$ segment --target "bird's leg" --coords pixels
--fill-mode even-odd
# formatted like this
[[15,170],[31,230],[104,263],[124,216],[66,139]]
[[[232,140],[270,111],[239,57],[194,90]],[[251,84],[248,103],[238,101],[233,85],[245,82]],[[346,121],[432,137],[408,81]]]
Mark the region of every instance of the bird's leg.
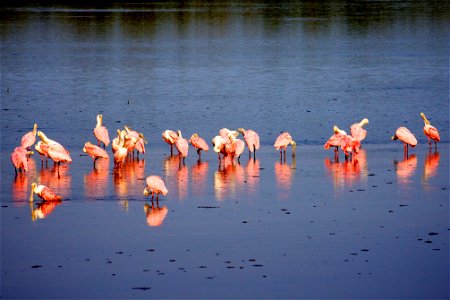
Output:
[[173,146],[174,145],[170,144],[170,153],[172,157],[173,155]]
[[17,169],[18,168],[14,167],[15,173],[16,178],[17,176]]
[[199,157],[200,160],[201,158],[201,150],[199,147],[197,150],[197,153]]
[[240,165],[240,155],[239,155],[237,160],[239,165]]

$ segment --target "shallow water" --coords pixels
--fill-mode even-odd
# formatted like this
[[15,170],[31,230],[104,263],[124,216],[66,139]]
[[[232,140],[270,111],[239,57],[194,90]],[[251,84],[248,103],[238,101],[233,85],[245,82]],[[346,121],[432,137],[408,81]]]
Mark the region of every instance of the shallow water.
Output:
[[[152,297],[329,298],[449,298],[448,223],[449,173],[448,120],[449,9],[446,3],[376,1],[355,3],[331,2],[264,3],[214,2],[140,4],[130,3],[93,7],[69,6],[3,5],[0,10],[1,66],[1,124],[2,298],[112,298]],[[260,134],[263,146],[255,162],[243,154],[240,164],[227,162],[220,166],[215,153],[205,153],[200,164],[192,147],[184,165],[169,155],[169,148],[160,138],[164,129],[181,129],[186,138],[196,131],[208,141],[223,127],[255,129]],[[80,151],[86,141],[95,141],[92,131],[97,113],[102,113],[110,134],[127,124],[148,137],[147,153],[118,171],[109,161],[99,161],[95,170],[90,159]],[[8,156],[35,121],[48,136],[62,143],[72,152],[73,164],[60,166],[59,177],[51,162],[46,168],[34,154],[29,172],[16,178]],[[334,163],[333,153],[322,148],[334,124],[345,129],[365,117],[369,118],[368,135],[357,161]],[[162,175],[170,192],[153,206],[142,194],[146,175]],[[28,200],[32,181],[48,185],[65,198],[58,205],[41,205],[36,195],[32,205]],[[271,146],[281,130],[289,130],[298,144],[295,161],[289,154],[284,164]],[[419,112],[423,110],[442,134],[438,154],[428,151]],[[405,161],[401,144],[389,140],[398,126],[408,126],[420,142]]]

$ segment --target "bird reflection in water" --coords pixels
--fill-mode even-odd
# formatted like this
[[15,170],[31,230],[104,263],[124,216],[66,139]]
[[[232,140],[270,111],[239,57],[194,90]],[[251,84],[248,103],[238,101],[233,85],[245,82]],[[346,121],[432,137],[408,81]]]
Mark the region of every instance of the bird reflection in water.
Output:
[[245,168],[245,169],[247,176],[247,184],[249,193],[252,194],[256,192],[259,184],[260,176],[260,172],[261,168],[260,167],[260,163],[259,159],[256,159],[252,158],[250,159],[249,159]]
[[198,160],[195,164],[191,166],[191,168],[192,180],[194,184],[192,186],[194,195],[199,196],[206,194],[207,178],[209,166],[208,162]]
[[174,156],[169,156],[164,159],[164,167],[165,177],[168,183],[168,186],[177,186],[178,194],[179,199],[182,200],[186,198],[188,194],[189,176],[189,170],[187,166],[183,163],[183,159],[179,154]]
[[41,168],[39,172],[37,182],[44,185],[51,187],[59,191],[59,192],[67,197],[71,194],[72,177],[69,171],[69,165],[65,164],[61,164],[63,165],[45,168]]
[[31,217],[32,221],[36,221],[39,219],[44,219],[54,211],[56,207],[57,206],[61,204],[61,201],[54,201],[46,202],[48,201],[43,201],[43,202],[36,204],[36,208],[32,201],[29,205],[30,205]]
[[24,206],[28,201],[29,192],[28,189],[31,184],[30,178],[36,178],[36,166],[34,158],[28,158],[28,164],[29,172],[18,172],[14,179],[12,183],[12,199],[14,204],[18,206]]
[[366,151],[361,148],[357,155],[350,160],[342,162],[340,162],[336,159],[332,162],[329,157],[324,160],[324,164],[327,172],[327,175],[332,178],[335,190],[338,190],[347,187],[351,186],[355,183],[360,182],[367,178],[367,162]]
[[156,200],[156,207],[155,205],[153,199],[151,205],[147,204],[144,205],[144,211],[146,215],[146,221],[149,226],[153,227],[157,227],[162,225],[168,213],[168,210],[166,206],[161,207],[160,209],[158,200]]
[[285,158],[275,162],[274,168],[276,184],[278,191],[277,196],[281,199],[288,199],[292,183],[293,178],[295,174],[296,166],[296,158],[294,155],[290,164],[287,163]]
[[436,152],[429,151],[424,162],[424,167],[422,179],[422,183],[426,185],[430,179],[434,177],[438,174],[438,170],[440,161],[440,156],[439,152],[435,151]]
[[113,173],[113,177],[114,189],[117,196],[121,200],[125,200],[131,195],[141,194],[142,182],[145,178],[145,160],[132,160],[128,159],[125,164],[120,167],[114,167]]
[[85,196],[89,198],[100,198],[106,196],[108,186],[109,172],[109,160],[103,159],[99,159],[90,173],[84,175],[83,181],[84,183]]
[[411,154],[413,155],[405,155],[403,161],[395,161],[394,159],[394,164],[397,176],[398,182],[403,186],[407,186],[410,182],[410,178],[414,175],[417,168],[417,158],[415,154]]
[[227,156],[220,160],[218,169],[214,175],[214,182],[215,198],[220,201],[230,196],[233,196],[239,188],[240,188],[244,181],[245,173],[244,168],[231,156]]

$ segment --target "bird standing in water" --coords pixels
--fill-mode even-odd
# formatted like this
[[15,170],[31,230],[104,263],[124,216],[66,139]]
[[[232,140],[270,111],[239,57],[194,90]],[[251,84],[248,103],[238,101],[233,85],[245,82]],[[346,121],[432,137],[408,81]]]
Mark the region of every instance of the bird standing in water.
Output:
[[287,132],[282,132],[277,138],[274,144],[274,146],[276,150],[280,150],[280,159],[284,158],[283,157],[283,153],[284,153],[284,157],[286,160],[286,149],[288,145],[292,145],[292,154],[293,158],[295,156],[296,146],[296,142],[293,140],[291,135]]
[[414,147],[417,145],[417,141],[414,135],[405,127],[399,127],[396,131],[395,135],[391,137],[392,140],[396,140],[398,139],[404,143],[404,153],[405,157],[408,157],[408,148],[409,146]]
[[244,130],[246,129],[240,128],[237,130],[243,135],[244,139],[249,150],[249,157],[251,157],[251,153],[253,153],[254,159],[256,159],[256,150],[260,149],[260,144],[259,135],[254,131],[250,129]]
[[178,138],[178,134],[175,132],[171,130],[166,130],[162,133],[162,137],[164,141],[170,145],[170,149],[171,157],[173,154],[173,146]]
[[33,202],[33,197],[34,193],[38,195],[43,201],[49,201],[47,202],[56,201],[60,201],[62,200],[62,196],[58,195],[53,191],[51,189],[44,185],[39,185],[35,183],[31,183],[31,189],[30,202]]
[[351,125],[350,130],[351,135],[356,141],[360,142],[364,139],[366,138],[367,132],[363,127],[364,126],[368,124],[369,124],[369,120],[366,118],[364,118],[361,122]]
[[102,142],[103,144],[103,148],[104,148],[109,145],[110,141],[110,140],[107,128],[104,126],[103,125],[103,116],[100,114],[96,116],[97,122],[95,129],[94,127],[94,134],[98,141],[98,145],[99,147]]
[[28,150],[30,150],[33,145],[34,145],[36,141],[37,127],[38,125],[35,123],[32,131],[29,132],[24,135],[23,136],[21,140],[21,146]]
[[433,140],[435,144],[435,150],[437,150],[437,142],[440,142],[440,138],[439,133],[436,127],[432,126],[429,120],[428,120],[423,112],[421,112],[420,115],[424,121],[424,126],[423,131],[426,136],[427,136],[429,145],[431,150],[432,145],[431,144],[431,140]]
[[158,198],[161,193],[164,196],[166,196],[168,192],[163,180],[159,176],[153,175],[151,175],[146,178],[146,186],[143,192],[143,195],[146,196],[152,195],[152,200],[151,198],[152,202],[156,193],[156,199],[158,202]]
[[199,155],[199,161],[201,158],[201,151],[208,151],[209,149],[209,147],[204,139],[197,135],[199,134],[195,133],[190,137],[189,141],[192,145],[193,147],[197,149],[198,157]]
[[109,157],[106,151],[100,147],[93,144],[89,142],[86,142],[83,148],[83,152],[87,153],[93,160],[94,167],[95,167],[95,163],[97,159],[102,158],[108,159]]

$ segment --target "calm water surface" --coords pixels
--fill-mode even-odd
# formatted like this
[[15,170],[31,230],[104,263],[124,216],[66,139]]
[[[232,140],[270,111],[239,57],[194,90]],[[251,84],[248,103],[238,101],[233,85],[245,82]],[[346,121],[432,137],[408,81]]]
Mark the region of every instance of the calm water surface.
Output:
[[[220,297],[363,298],[448,298],[449,100],[449,5],[445,2],[374,1],[344,2],[196,2],[125,3],[90,6],[61,5],[0,5],[1,66],[1,108],[2,298]],[[206,153],[200,164],[193,148],[184,166],[177,158],[168,156],[168,148],[160,138],[164,129],[181,129],[186,138],[196,131],[208,141],[222,128],[252,128],[260,133],[263,147],[255,162],[244,155],[240,164],[227,162],[219,166],[215,153]],[[118,171],[109,161],[100,161],[96,169],[81,150],[85,141],[94,141],[92,131],[97,113],[101,113],[111,134],[126,124],[147,135],[147,153]],[[15,178],[8,156],[34,124],[71,151],[74,162],[56,172],[52,164],[43,167],[37,154],[30,161],[30,173]],[[335,124],[348,131],[349,126],[365,117],[370,120],[364,150],[355,162],[334,162],[332,154],[321,149]],[[161,174],[168,186],[170,194],[154,206],[141,195],[146,175]],[[30,184],[34,181],[47,184],[64,196],[65,202],[55,205],[28,202]],[[282,130],[288,130],[299,144],[296,158],[281,162],[271,146]],[[398,126],[408,126],[421,143],[406,160],[400,144],[389,141]],[[440,129],[442,141],[438,153],[429,152],[422,131],[421,110]]]

